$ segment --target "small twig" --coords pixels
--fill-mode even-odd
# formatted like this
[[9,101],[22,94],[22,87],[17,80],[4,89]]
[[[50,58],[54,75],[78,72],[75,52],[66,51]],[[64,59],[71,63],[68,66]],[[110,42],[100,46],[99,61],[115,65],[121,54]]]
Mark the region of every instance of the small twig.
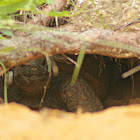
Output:
[[140,65],[137,66],[126,72],[122,74],[122,78],[126,78],[130,76],[139,71],[140,71]]
[[51,78],[51,73],[49,73],[49,77],[47,81],[45,86],[44,87],[44,91],[40,102],[39,109],[41,108],[43,102],[48,88]]
[[[40,109],[44,100],[47,90],[48,89],[51,78],[51,69],[52,67],[50,59],[47,53],[44,53],[44,55],[45,55],[48,67],[48,70],[49,76],[46,82],[46,85],[44,86],[44,90],[41,100],[39,107],[39,109]],[[42,51],[42,53],[43,53],[43,52]]]
[[140,20],[140,18],[135,18],[135,19],[128,23],[124,25],[123,25],[120,27],[114,30],[115,31],[119,29],[121,29],[126,27],[134,23],[139,20]]
[[140,18],[137,18],[132,21],[126,24],[121,27],[122,28],[126,27],[134,23],[139,20],[140,20]]
[[66,55],[64,54],[62,54],[64,57],[72,63],[76,65],[78,65],[77,62],[72,59]]

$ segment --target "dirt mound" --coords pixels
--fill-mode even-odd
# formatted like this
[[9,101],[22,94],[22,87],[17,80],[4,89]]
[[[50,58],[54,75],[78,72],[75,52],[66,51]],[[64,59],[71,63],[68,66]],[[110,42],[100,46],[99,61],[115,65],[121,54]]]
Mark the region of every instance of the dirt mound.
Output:
[[140,137],[139,129],[140,123],[140,105],[134,105],[118,107],[113,107],[100,112],[94,113],[87,113],[81,114],[80,111],[75,114],[73,113],[68,113],[56,110],[52,110],[44,109],[39,112],[32,111],[24,106],[13,103],[11,103],[6,106],[0,104],[0,139],[5,139],[7,140],[12,139],[16,140],[25,139],[34,139],[40,140],[44,139],[59,140],[57,139],[66,140],[88,140],[86,139],[97,140],[125,140],[125,139],[129,140],[133,139],[138,140]]

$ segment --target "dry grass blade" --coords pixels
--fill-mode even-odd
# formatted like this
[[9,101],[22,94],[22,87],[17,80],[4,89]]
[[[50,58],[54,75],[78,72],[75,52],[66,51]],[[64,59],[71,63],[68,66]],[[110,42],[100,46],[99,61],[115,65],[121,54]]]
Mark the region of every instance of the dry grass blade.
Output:
[[4,64],[0,61],[0,64],[3,68],[5,72],[4,75],[4,101],[6,105],[8,103],[7,94],[7,77],[6,68]]
[[40,109],[44,100],[48,86],[50,82],[51,78],[51,62],[49,57],[46,53],[45,55],[48,67],[49,76],[46,82],[46,85],[45,85],[43,94],[40,102],[39,109]]

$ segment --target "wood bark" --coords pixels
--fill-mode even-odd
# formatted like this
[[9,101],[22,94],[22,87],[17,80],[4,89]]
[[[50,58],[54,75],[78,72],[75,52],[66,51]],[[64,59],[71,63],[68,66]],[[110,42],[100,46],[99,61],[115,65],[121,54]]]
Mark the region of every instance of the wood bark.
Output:
[[[33,59],[44,56],[45,53],[49,56],[56,54],[61,54],[65,53],[70,54],[78,54],[82,47],[82,46],[86,46],[85,53],[88,54],[95,54],[112,57],[119,58],[136,58],[140,59],[140,33],[130,33],[126,32],[122,33],[101,29],[91,29],[83,32],[79,32],[67,31],[69,30],[62,28],[64,29],[51,29],[39,31],[35,31],[34,33],[30,34],[24,34],[19,32],[15,32],[15,33],[11,39],[3,40],[0,41],[0,59],[5,65],[7,69],[8,70],[14,66],[21,64]],[[14,48],[10,51],[5,52],[6,48],[7,50],[11,47]],[[4,72],[1,67],[1,75]]]

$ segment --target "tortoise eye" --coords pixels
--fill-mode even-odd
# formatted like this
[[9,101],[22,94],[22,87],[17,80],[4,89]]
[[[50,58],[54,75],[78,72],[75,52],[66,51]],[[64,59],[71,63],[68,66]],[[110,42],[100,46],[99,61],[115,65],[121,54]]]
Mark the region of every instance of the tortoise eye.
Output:
[[26,66],[22,64],[21,66],[20,64],[20,67],[24,67]]
[[46,66],[46,59],[44,59],[42,63],[43,66]]

